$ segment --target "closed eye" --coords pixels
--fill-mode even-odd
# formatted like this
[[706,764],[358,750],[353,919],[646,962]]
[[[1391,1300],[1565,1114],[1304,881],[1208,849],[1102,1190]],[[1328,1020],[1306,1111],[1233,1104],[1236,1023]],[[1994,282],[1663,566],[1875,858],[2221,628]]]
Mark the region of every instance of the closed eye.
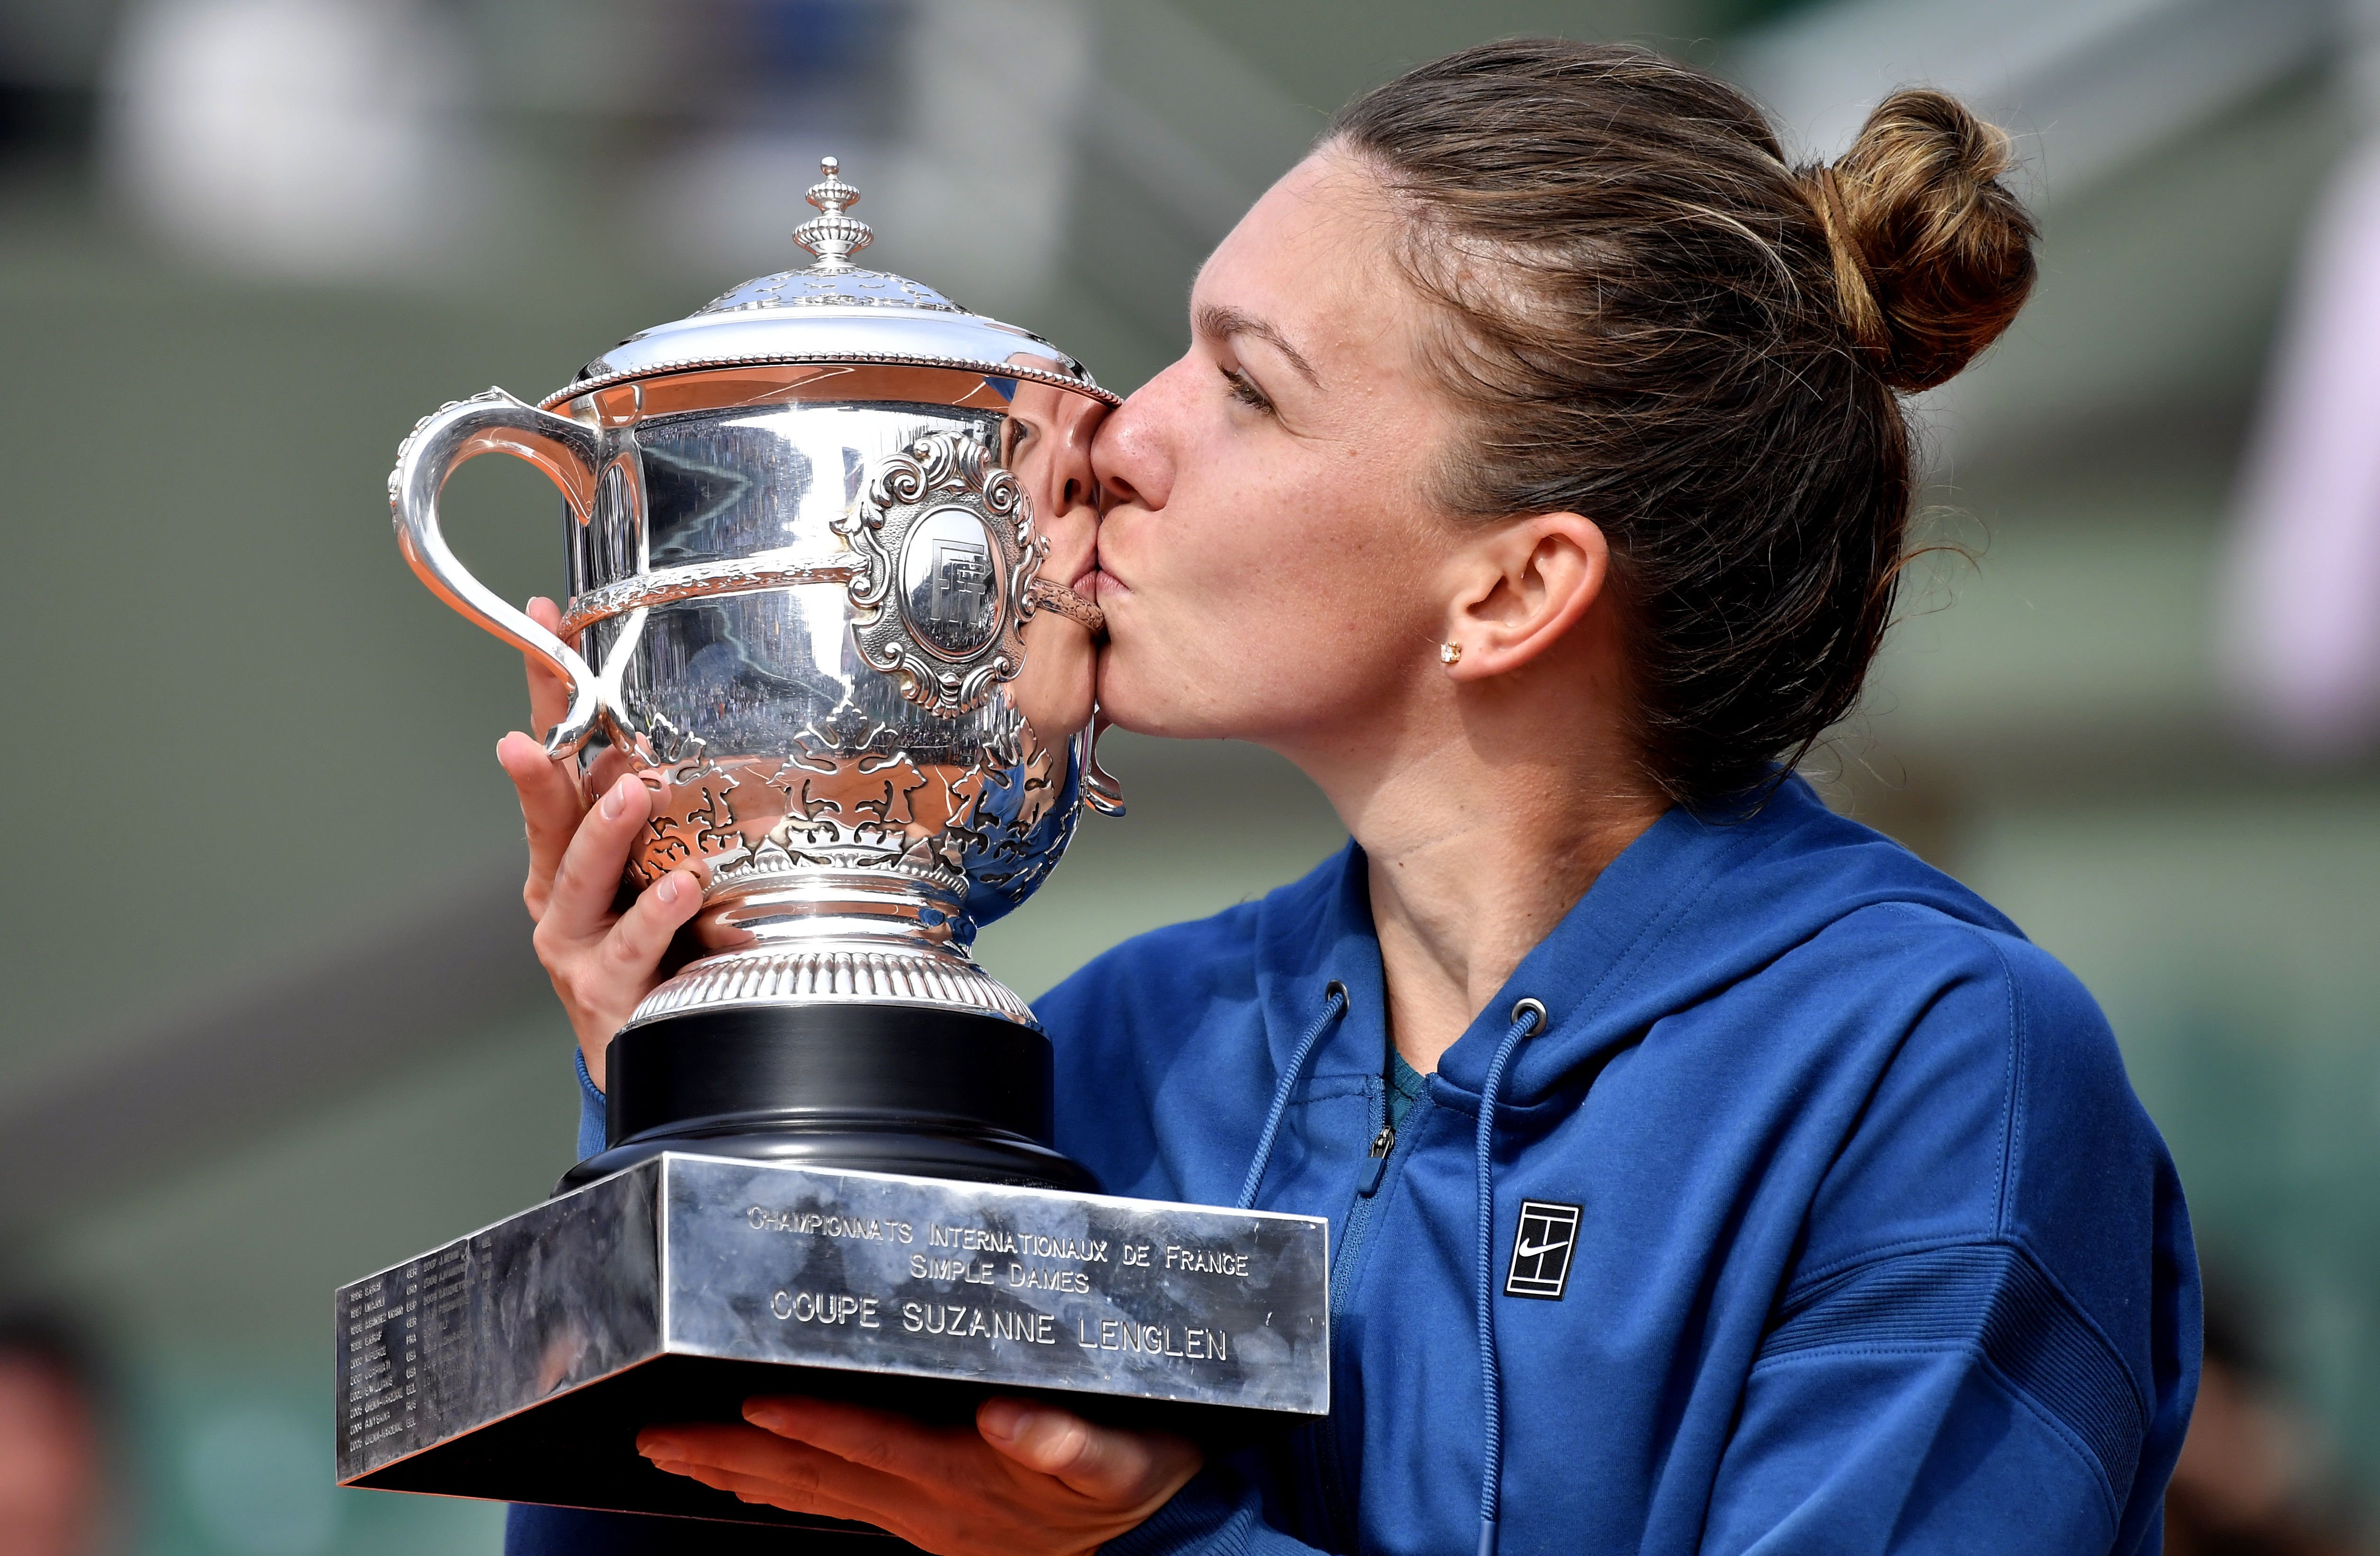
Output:
[[1269,415],[1274,413],[1273,404],[1253,381],[1238,369],[1225,366],[1219,366],[1219,370],[1228,385],[1228,392],[1233,400],[1250,408]]

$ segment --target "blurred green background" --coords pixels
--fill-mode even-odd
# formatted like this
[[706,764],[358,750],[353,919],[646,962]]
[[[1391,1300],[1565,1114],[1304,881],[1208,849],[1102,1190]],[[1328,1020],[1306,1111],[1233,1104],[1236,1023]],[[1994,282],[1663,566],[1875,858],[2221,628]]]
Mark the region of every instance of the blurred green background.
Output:
[[[413,582],[390,539],[382,486],[398,440],[422,412],[494,383],[534,400],[613,341],[795,258],[785,237],[820,151],[839,152],[880,235],[870,259],[1053,336],[1127,392],[1178,350],[1186,283],[1202,254],[1347,95],[1436,53],[1514,30],[1637,39],[1737,74],[1774,106],[1791,140],[1827,152],[1890,85],[1920,78],[1959,86],[2016,129],[2046,236],[2038,299],[1983,364],[1925,405],[1934,471],[1925,531],[1958,547],[1920,562],[1866,706],[1813,764],[1830,797],[1975,886],[2079,971],[2104,1003],[2184,1176],[2204,1245],[2247,1305],[2306,1484],[2380,1487],[2380,943],[2367,902],[2380,870],[2380,766],[2352,740],[2315,763],[2271,755],[2225,696],[2218,640],[2239,475],[2308,221],[2363,126],[2353,18],[2330,3],[1752,4],[1177,0],[0,0],[0,650],[20,796],[0,946],[0,1256],[13,1288],[79,1312],[114,1357],[126,1424],[119,1538],[153,1556],[496,1550],[498,1510],[330,1485],[330,1289],[535,1200],[572,1158],[570,1038],[528,952],[517,818],[491,748],[520,718],[518,663]],[[1027,911],[986,933],[982,956],[1029,995],[1123,935],[1249,898],[1303,872],[1342,835],[1304,779],[1259,752],[1109,739],[1133,814],[1087,824],[1075,852]],[[451,489],[452,530],[482,575],[516,597],[559,583],[556,501],[527,466],[481,460]]]

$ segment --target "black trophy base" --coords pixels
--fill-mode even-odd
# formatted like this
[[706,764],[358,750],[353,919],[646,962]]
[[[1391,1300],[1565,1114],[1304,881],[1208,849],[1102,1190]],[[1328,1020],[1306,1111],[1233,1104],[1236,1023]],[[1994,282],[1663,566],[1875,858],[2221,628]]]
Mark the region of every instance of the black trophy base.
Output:
[[921,1007],[856,1003],[694,1011],[632,1029],[613,1040],[608,1058],[608,1149],[572,1168],[556,1191],[579,1188],[672,1150],[747,1161],[1053,1188],[1096,1190],[1094,1176],[1050,1147],[1052,1077],[1051,1045],[1040,1031],[997,1018]]

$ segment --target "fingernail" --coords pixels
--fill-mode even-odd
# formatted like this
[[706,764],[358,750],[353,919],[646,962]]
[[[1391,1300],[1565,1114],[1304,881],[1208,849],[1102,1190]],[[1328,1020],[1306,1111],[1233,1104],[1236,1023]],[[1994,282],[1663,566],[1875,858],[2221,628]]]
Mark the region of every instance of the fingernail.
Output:
[[607,791],[601,802],[601,814],[607,819],[617,819],[626,809],[629,790],[636,784],[636,779],[631,776],[623,778]]
[[781,1411],[773,1407],[747,1407],[745,1413],[747,1420],[750,1423],[771,1431],[782,1432],[787,1425],[788,1417]]
[[662,878],[655,888],[657,899],[665,905],[673,905],[678,900],[683,889],[683,884],[677,874],[674,873]]
[[1012,1443],[1023,1435],[1032,1414],[1026,1407],[1012,1400],[996,1399],[987,1402],[978,1413],[979,1429],[987,1437]]

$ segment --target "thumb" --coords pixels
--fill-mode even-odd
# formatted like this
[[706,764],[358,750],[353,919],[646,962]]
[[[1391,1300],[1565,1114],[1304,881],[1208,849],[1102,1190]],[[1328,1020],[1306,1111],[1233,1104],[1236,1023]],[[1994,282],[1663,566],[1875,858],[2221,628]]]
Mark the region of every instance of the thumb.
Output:
[[1140,1432],[1097,1425],[1059,1408],[1010,1398],[986,1400],[978,1412],[978,1431],[993,1450],[1025,1468],[1054,1478],[1073,1490],[1097,1502],[1123,1508],[1164,1500],[1197,1471],[1203,1456],[1191,1442],[1171,1434]]

